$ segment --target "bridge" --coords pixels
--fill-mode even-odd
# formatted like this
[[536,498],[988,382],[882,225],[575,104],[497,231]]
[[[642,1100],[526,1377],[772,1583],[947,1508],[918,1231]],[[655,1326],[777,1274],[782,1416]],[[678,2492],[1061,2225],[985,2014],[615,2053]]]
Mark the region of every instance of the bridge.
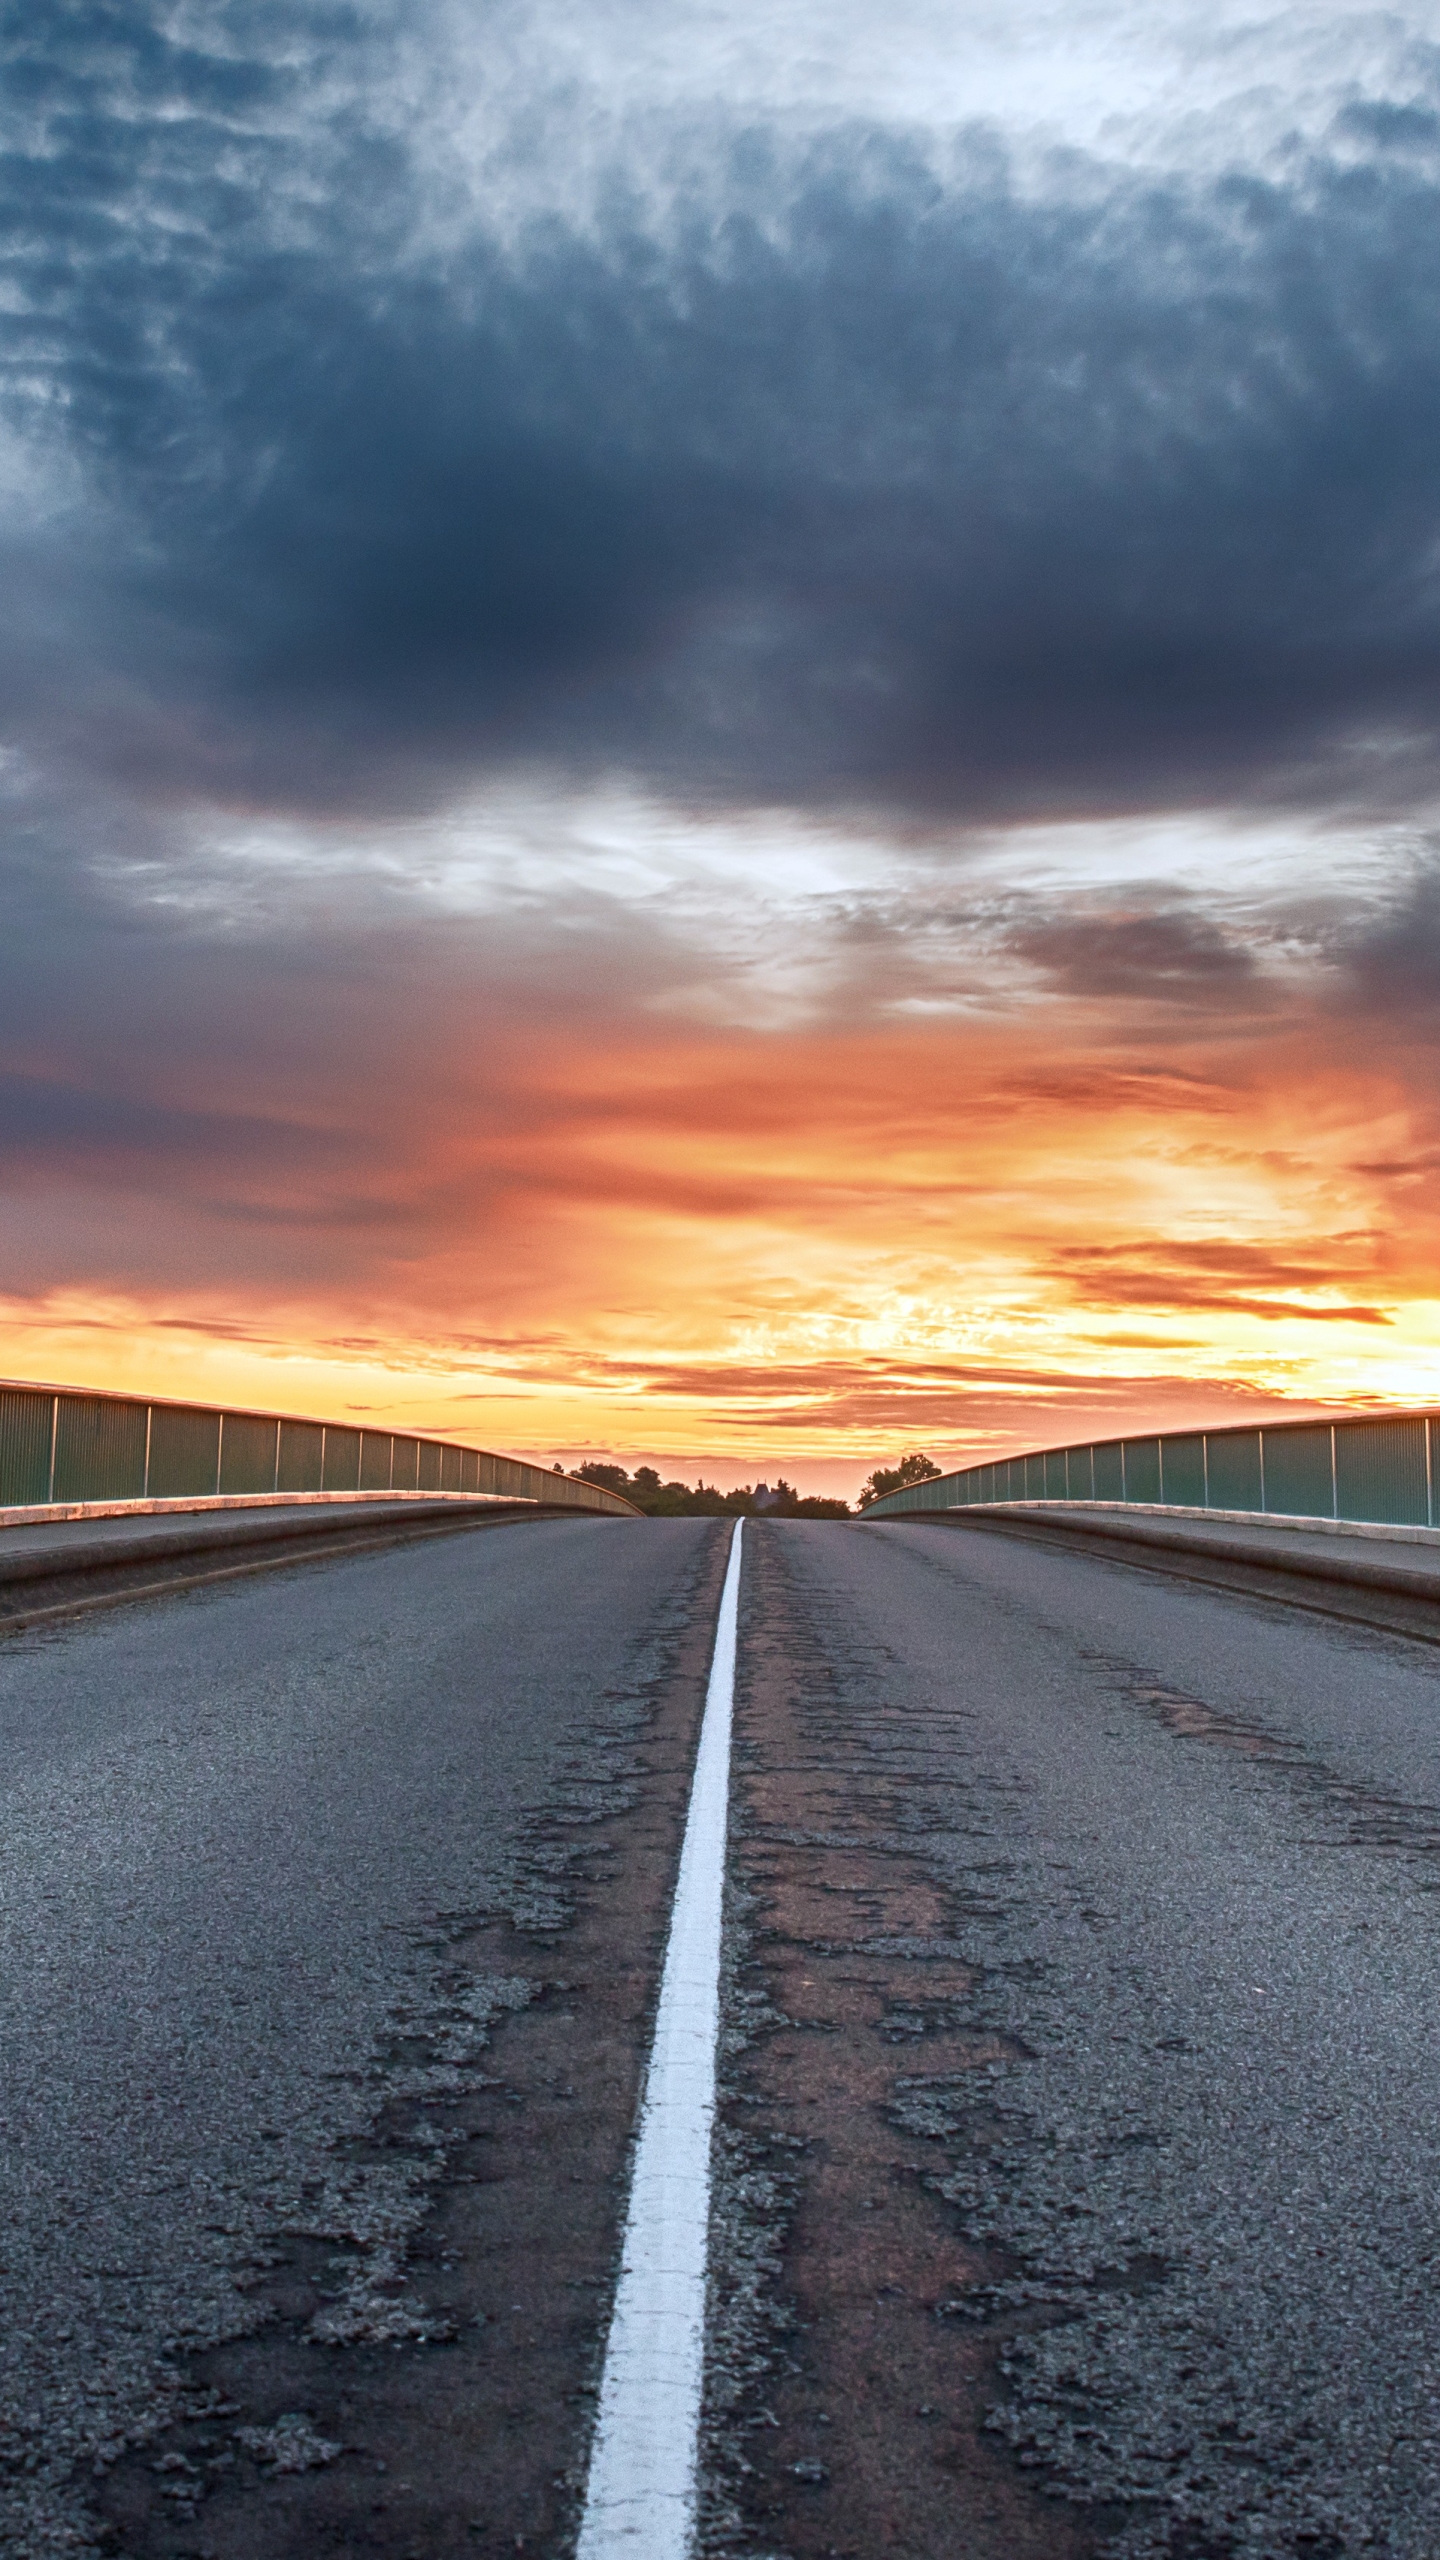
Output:
[[7,1931],[0,2545],[17,2553],[309,2560],[316,2554],[832,2555],[991,2560],[1431,2553],[1437,2516],[1440,2203],[1440,1529],[1432,1413],[1086,1444],[909,1486],[852,1522],[643,1520],[618,1496],[460,1443],[20,1384],[0,1390],[0,1672]]

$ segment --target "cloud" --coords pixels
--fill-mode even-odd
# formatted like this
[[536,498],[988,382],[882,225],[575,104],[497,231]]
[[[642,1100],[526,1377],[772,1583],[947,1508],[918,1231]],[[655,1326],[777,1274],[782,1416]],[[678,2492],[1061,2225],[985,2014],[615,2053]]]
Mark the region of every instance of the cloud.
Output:
[[[1270,1321],[1392,1325],[1392,1310],[1336,1293],[1344,1288],[1348,1265],[1361,1264],[1373,1281],[1375,1258],[1372,1238],[1329,1240],[1326,1247],[1301,1256],[1268,1246],[1249,1247],[1227,1241],[1211,1244],[1157,1243],[1153,1237],[1138,1236],[1120,1245],[1078,1245],[1057,1250],[1049,1261],[1053,1277],[1067,1279],[1088,1309],[1140,1306],[1209,1315],[1234,1314]],[[1298,1288],[1316,1293],[1306,1298],[1284,1293]]]
[[1329,141],[1259,170],[1169,176],[1072,154],[1034,175],[992,130],[935,142],[856,119],[815,135],[713,119],[660,209],[615,166],[585,218],[454,207],[438,226],[423,125],[405,110],[417,26],[325,9],[174,16],[133,5],[11,19],[4,200],[12,310],[11,417],[57,475],[54,523],[17,534],[4,695],[11,732],[162,799],[195,795],[334,810],[432,801],[476,769],[524,756],[590,771],[622,765],[684,792],[954,813],[1134,806],[1235,795],[1405,794],[1434,783],[1440,517],[1440,181],[1428,131],[1436,92],[1351,103]]
[[1070,995],[1097,999],[1138,998],[1154,1004],[1218,1014],[1228,1000],[1254,1012],[1268,997],[1255,950],[1212,916],[1163,894],[1151,905],[1132,899],[1125,908],[1103,912],[1075,901],[1067,911],[1038,920],[1027,919],[1011,937],[1011,949],[1044,970],[1052,985]]
[[1344,959],[1353,999],[1362,1011],[1407,1024],[1416,1037],[1434,1039],[1440,1007],[1440,858],[1433,844],[1417,848],[1417,856],[1400,881],[1352,935]]

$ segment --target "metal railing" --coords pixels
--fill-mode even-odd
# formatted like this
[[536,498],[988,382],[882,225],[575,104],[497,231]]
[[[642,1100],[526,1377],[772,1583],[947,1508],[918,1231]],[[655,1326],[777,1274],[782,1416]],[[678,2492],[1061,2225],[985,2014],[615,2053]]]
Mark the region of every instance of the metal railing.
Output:
[[1421,1528],[1440,1528],[1440,1411],[1427,1410],[1341,1419],[1141,1435],[1063,1446],[972,1466],[890,1492],[865,1506],[866,1519],[981,1505],[1083,1503]]
[[638,1517],[626,1498],[569,1475],[451,1441],[251,1411],[13,1382],[0,1383],[0,1508],[262,1496],[455,1494]]

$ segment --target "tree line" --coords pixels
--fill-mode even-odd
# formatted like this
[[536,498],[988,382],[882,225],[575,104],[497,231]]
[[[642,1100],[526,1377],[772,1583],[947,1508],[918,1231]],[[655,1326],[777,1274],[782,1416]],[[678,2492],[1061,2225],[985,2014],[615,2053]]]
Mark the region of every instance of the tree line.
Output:
[[[838,1498],[802,1496],[782,1477],[774,1484],[739,1485],[725,1492],[700,1480],[692,1487],[677,1480],[663,1481],[655,1468],[641,1465],[632,1473],[619,1463],[586,1461],[575,1471],[581,1479],[622,1495],[650,1516],[691,1516],[844,1519],[852,1516],[850,1503]],[[876,1468],[861,1490],[861,1504],[904,1485],[938,1476],[941,1470],[921,1452],[902,1458],[894,1469]]]
[[642,1465],[631,1474],[621,1465],[587,1461],[575,1471],[583,1479],[623,1495],[649,1516],[779,1517],[841,1519],[851,1517],[849,1504],[841,1499],[801,1496],[782,1477],[774,1484],[741,1485],[725,1491],[700,1481],[692,1487],[678,1481],[663,1481],[655,1469]]

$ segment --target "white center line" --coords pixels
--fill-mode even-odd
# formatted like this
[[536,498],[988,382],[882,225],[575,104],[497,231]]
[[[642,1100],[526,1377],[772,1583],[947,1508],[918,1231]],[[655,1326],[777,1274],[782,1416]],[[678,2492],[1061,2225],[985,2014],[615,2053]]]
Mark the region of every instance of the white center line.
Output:
[[697,2446],[701,2399],[722,1917],[737,1619],[743,1523],[737,1520],[724,1582],[646,2083],[616,2296],[607,2346],[577,2560],[686,2560],[695,2527]]

